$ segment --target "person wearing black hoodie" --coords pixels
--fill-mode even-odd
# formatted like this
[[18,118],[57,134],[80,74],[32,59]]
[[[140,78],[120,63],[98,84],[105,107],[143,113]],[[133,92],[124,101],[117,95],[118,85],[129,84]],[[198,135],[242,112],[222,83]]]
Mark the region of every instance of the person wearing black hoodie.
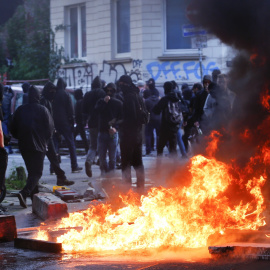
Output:
[[[114,171],[116,166],[116,153],[118,141],[118,132],[120,125],[122,121],[122,102],[114,97],[114,95],[116,92],[116,87],[114,83],[109,83],[104,89],[106,93],[105,97],[98,100],[96,104],[95,108],[98,114],[98,152],[99,156],[100,164],[101,175]],[[107,162],[106,157],[108,151],[109,162]]]
[[76,101],[75,108],[75,115],[76,127],[74,133],[74,138],[75,140],[78,133],[81,137],[84,144],[85,150],[87,155],[89,149],[89,145],[88,141],[86,137],[85,129],[86,123],[86,117],[84,113],[83,115],[83,93],[82,89],[76,89],[74,92],[74,97]]
[[3,97],[4,88],[2,84],[0,82],[0,201],[1,203],[4,199],[6,194],[5,179],[5,175],[7,167],[8,161],[8,155],[4,147],[4,134],[2,129],[2,125],[3,117],[1,105]]
[[[60,167],[59,158],[57,155],[52,137],[51,137],[48,142],[48,148],[46,152],[46,155],[50,162],[51,170],[56,173],[57,179],[57,184],[58,186],[62,186],[66,185],[67,186],[72,185],[75,183],[72,181],[67,180],[65,173]],[[54,97],[56,90],[56,86],[51,82],[47,82],[44,87],[42,91],[42,95],[40,100],[40,104],[45,106],[48,109],[52,116],[53,116],[52,105],[51,103]]]
[[174,90],[174,86],[173,86],[172,82],[168,81],[163,84],[164,92],[165,96],[160,99],[153,109],[154,114],[158,114],[162,113],[161,122],[160,133],[157,148],[157,154],[158,156],[162,156],[164,147],[168,144],[169,144],[169,152],[172,156],[176,156],[177,152],[176,147],[177,149],[177,133],[179,129],[180,125],[180,123],[177,124],[168,122],[167,119],[166,115],[168,110],[168,104],[170,100],[172,103],[176,103],[180,100],[177,94]]
[[74,109],[70,95],[65,91],[66,87],[66,82],[60,77],[57,82],[57,86],[53,101],[52,100],[53,116],[56,131],[64,137],[70,152],[71,166],[72,173],[81,172],[82,168],[78,166],[76,150],[73,131],[74,131]]
[[153,136],[154,129],[156,133],[156,146],[157,144],[160,130],[161,120],[161,116],[154,113],[153,114],[153,109],[155,105],[159,102],[160,98],[157,94],[154,93],[151,95],[146,99],[145,100],[145,104],[146,108],[150,114],[150,121],[145,126],[145,137],[146,151],[146,155],[150,155],[152,150],[152,141],[154,134]]
[[[122,75],[118,81],[118,85],[123,94],[123,122],[120,128],[120,147],[121,151],[122,171],[122,177],[125,182],[130,186],[132,182],[131,173],[131,166],[133,166],[136,172],[137,182],[137,189],[143,191],[145,182],[145,175],[143,162],[142,157],[142,124],[140,120],[140,109],[138,105],[143,103],[142,99],[139,95],[139,89],[133,84],[130,76],[126,75]],[[139,103],[139,98],[141,100]]]
[[31,196],[32,199],[34,194],[38,192],[38,187],[37,189],[38,182],[42,175],[44,159],[47,149],[48,141],[52,136],[54,129],[54,125],[52,117],[50,113],[46,107],[40,104],[40,95],[39,91],[35,86],[31,86],[29,90],[28,99],[28,103],[24,105],[19,106],[15,112],[11,123],[10,130],[13,137],[18,139],[18,146],[25,163],[28,173],[27,183],[24,187],[18,194],[21,207],[27,208],[26,200],[27,196]]
[[23,94],[24,92],[23,96],[22,105],[27,104],[28,102],[28,95],[29,89],[31,85],[27,82],[25,82],[22,84]]
[[85,171],[88,177],[92,177],[92,171],[91,167],[93,164],[97,153],[97,149],[98,127],[98,118],[97,114],[95,110],[95,106],[97,102],[100,98],[104,98],[106,94],[104,90],[102,88],[102,81],[101,81],[99,76],[96,76],[93,81],[91,85],[91,91],[87,92],[84,97],[83,100],[83,113],[87,115],[88,119],[88,125],[90,136],[90,148],[87,154],[86,160],[85,163]]
[[160,96],[158,95],[160,95],[158,90],[156,88],[155,84],[155,80],[152,78],[150,78],[147,82],[146,84],[147,88],[143,93],[143,98],[146,99],[152,95]]

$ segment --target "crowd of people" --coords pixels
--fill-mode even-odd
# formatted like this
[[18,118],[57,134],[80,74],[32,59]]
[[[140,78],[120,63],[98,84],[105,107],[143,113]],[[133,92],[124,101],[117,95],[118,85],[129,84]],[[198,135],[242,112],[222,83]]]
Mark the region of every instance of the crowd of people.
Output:
[[[153,155],[153,151],[157,150],[157,165],[161,163],[164,147],[168,148],[170,158],[176,160],[180,158],[188,159],[191,155],[191,141],[199,142],[200,134],[208,134],[228,121],[232,114],[235,95],[228,87],[228,76],[215,69],[211,75],[204,75],[202,83],[196,83],[191,87],[185,83],[180,86],[174,81],[166,81],[163,85],[163,93],[156,88],[155,80],[151,78],[146,82],[140,80],[134,83],[129,75],[122,75],[116,83],[111,82],[107,84],[97,76],[91,84],[91,90],[84,95],[81,89],[74,90],[74,95],[76,103],[74,108],[70,95],[66,91],[66,82],[60,77],[55,85],[51,82],[47,82],[41,93],[38,88],[27,83],[23,83],[24,95],[23,105],[18,107],[12,117],[8,106],[13,96],[11,87],[1,85],[0,92],[1,105],[0,116],[1,125],[0,136],[0,191],[4,191],[4,179],[8,156],[12,151],[8,143],[4,144],[4,137],[10,138],[10,134],[18,140],[19,149],[25,163],[28,174],[27,182],[24,188],[19,192],[18,197],[22,207],[27,207],[26,199],[38,192],[38,182],[42,175],[45,155],[49,159],[51,166],[51,172],[56,174],[57,180],[57,185],[74,185],[73,181],[68,180],[60,165],[59,142],[59,136],[64,136],[70,155],[71,169],[73,173],[80,172],[84,169],[78,166],[75,142],[76,136],[80,134],[86,151],[85,172],[88,177],[92,177],[92,166],[98,162],[100,169],[101,176],[108,177],[113,176],[116,168],[121,168],[123,182],[130,188],[132,180],[131,175],[132,166],[135,170],[138,192],[143,192],[145,184],[145,174],[143,162],[143,155]],[[88,141],[85,131],[86,125],[89,130],[90,137]]]

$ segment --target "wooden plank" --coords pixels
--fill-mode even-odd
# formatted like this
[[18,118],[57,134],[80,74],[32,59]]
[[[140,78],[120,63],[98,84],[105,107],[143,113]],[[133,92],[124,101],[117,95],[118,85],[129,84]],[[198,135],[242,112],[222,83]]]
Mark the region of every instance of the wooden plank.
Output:
[[0,218],[0,242],[8,242],[12,241],[17,237],[17,233],[15,217],[10,215],[1,215]]
[[62,249],[62,243],[57,243],[40,240],[23,238],[15,238],[14,241],[14,247],[18,248],[27,249],[38,251],[46,252],[51,253],[61,253]]

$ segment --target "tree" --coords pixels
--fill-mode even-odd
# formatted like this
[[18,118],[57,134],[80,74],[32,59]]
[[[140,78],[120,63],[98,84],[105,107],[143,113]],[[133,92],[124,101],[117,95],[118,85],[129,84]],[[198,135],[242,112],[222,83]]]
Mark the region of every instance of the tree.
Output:
[[9,72],[10,79],[19,80],[24,80],[48,78],[49,57],[50,51],[50,32],[49,9],[49,0],[36,1],[26,0],[24,5],[18,7],[15,14],[8,22],[6,26],[7,28],[7,46],[10,56],[13,60],[14,67]]

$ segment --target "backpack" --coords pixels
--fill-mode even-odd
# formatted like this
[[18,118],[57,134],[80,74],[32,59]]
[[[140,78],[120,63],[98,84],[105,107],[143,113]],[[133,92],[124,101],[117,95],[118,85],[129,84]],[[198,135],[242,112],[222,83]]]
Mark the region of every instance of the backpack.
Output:
[[148,124],[150,120],[150,114],[146,108],[146,107],[142,98],[137,94],[136,93],[137,100],[138,110],[138,114],[139,122],[142,124]]
[[180,124],[183,120],[183,116],[181,108],[181,105],[179,101],[177,102],[168,101],[168,104],[165,113],[165,118],[167,122],[171,124],[176,125]]

